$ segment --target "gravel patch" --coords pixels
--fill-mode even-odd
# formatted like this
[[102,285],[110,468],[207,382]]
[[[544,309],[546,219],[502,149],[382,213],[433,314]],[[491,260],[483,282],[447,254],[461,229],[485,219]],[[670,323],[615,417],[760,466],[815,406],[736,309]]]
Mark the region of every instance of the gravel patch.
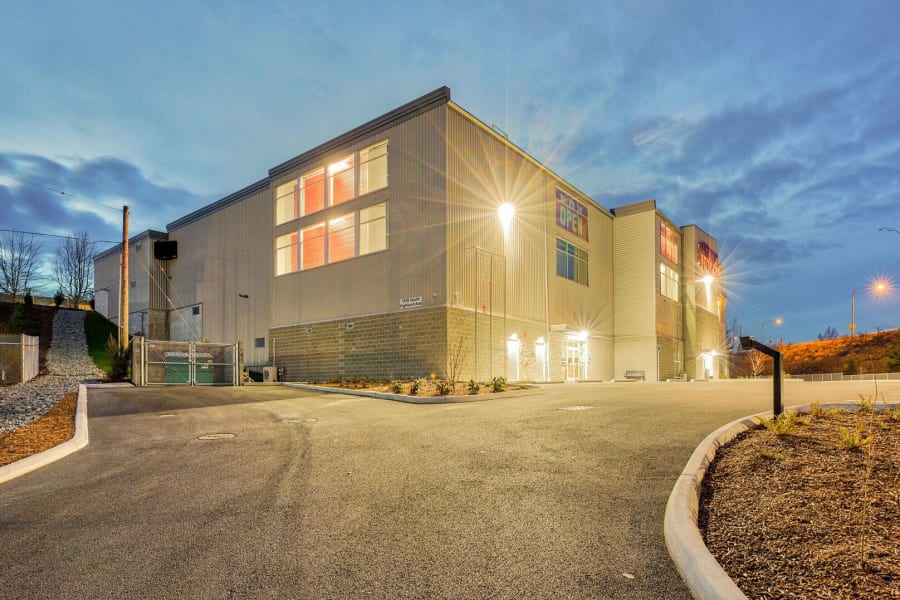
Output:
[[53,341],[46,359],[48,373],[27,382],[8,387],[0,388],[0,435],[16,430],[48,412],[68,393],[77,393],[79,384],[104,378],[105,374],[98,370],[88,353],[84,327],[85,311],[59,310],[53,319]]

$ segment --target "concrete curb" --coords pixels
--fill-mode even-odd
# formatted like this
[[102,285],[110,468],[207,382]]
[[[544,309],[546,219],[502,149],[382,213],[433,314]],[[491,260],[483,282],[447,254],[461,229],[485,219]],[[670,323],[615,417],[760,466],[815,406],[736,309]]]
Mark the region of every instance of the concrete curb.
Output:
[[331,387],[297,383],[283,383],[282,386],[321,392],[370,397],[375,398],[415,404],[440,404],[484,401],[493,399],[542,394],[545,390],[538,388],[533,388],[496,393],[460,396],[415,397],[406,395]]
[[87,386],[82,383],[79,387],[75,420],[75,434],[71,439],[47,450],[20,460],[0,468],[0,484],[1,484],[31,472],[63,458],[87,446],[89,442],[87,412]]
[[[769,411],[736,420],[718,429],[706,437],[694,451],[675,484],[667,503],[664,521],[664,535],[668,551],[679,573],[696,600],[746,600],[746,596],[722,568],[706,547],[698,527],[699,500],[703,478],[718,449],[731,441],[740,434],[758,424],[757,418],[772,418],[773,412]],[[858,402],[821,404],[820,408],[859,408]],[[791,406],[784,409],[800,413],[810,412],[810,405]]]

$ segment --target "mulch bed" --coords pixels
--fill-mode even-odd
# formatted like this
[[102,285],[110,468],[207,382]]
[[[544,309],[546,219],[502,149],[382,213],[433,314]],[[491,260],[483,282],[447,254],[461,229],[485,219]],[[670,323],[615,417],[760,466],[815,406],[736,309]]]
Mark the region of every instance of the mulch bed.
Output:
[[75,415],[77,403],[77,394],[71,393],[65,395],[63,399],[45,415],[33,421],[26,426],[4,435],[0,435],[0,467],[51,448],[72,438],[75,432]]
[[[900,411],[837,410],[813,417],[790,433],[778,436],[763,427],[746,432],[719,451],[704,480],[700,504],[699,525],[708,548],[729,575],[749,598],[900,598]],[[854,451],[842,445],[842,428],[852,434],[861,423],[862,437],[873,436],[870,443]]]

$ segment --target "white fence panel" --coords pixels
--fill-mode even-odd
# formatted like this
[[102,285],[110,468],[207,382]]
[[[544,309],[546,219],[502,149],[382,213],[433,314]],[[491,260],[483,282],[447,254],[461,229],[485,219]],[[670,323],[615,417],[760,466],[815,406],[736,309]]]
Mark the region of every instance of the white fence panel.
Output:
[[6,334],[0,336],[0,383],[19,383],[28,381],[39,374],[39,337],[35,336]]

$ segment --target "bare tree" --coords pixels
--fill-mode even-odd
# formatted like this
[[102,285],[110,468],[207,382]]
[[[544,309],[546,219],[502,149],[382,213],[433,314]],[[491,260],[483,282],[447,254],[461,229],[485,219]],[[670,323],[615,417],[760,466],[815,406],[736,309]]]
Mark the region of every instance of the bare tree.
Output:
[[10,296],[12,301],[15,301],[20,293],[24,294],[33,284],[38,275],[38,258],[42,246],[34,240],[34,236],[20,232],[5,232],[0,239],[0,291]]
[[755,349],[750,349],[747,354],[750,370],[753,377],[758,377],[763,371],[766,357],[763,353]]
[[59,288],[68,299],[73,307],[77,307],[81,302],[88,298],[93,280],[93,263],[96,243],[90,240],[87,231],[75,233],[74,238],[66,238],[57,250],[57,261],[55,267],[55,274]]

